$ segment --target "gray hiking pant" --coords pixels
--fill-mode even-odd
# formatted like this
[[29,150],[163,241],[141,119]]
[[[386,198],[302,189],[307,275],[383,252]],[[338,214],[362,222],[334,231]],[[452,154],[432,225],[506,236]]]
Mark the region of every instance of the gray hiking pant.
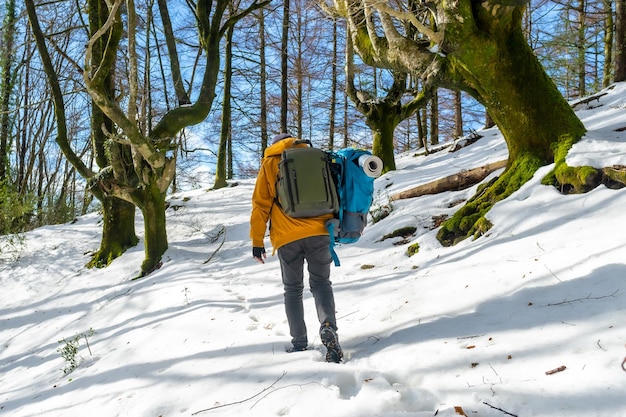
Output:
[[327,322],[336,330],[335,304],[330,275],[330,269],[331,257],[329,247],[329,236],[314,236],[288,243],[278,249],[278,257],[280,261],[284,291],[284,303],[293,345],[297,347],[306,347],[308,342],[307,331],[304,318],[303,297],[304,262],[306,259],[309,275],[309,283],[314,299],[318,317],[320,324]]

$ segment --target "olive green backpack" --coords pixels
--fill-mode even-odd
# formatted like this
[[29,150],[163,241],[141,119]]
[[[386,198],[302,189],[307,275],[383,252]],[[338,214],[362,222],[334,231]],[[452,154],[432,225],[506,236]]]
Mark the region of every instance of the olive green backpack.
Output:
[[310,141],[297,141],[293,144],[307,143],[310,147],[292,147],[283,151],[279,165],[279,171],[276,183],[277,199],[278,204],[285,213],[291,217],[300,218],[314,217],[337,212],[339,207],[339,202],[335,183],[332,177],[330,166],[330,157],[328,153],[312,146]]

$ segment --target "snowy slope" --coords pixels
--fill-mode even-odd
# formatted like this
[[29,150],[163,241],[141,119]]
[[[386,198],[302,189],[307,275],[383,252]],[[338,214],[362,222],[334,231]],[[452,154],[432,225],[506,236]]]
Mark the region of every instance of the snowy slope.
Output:
[[[251,261],[248,222],[253,181],[240,181],[236,187],[215,191],[196,190],[172,196],[168,217],[169,248],[162,268],[144,279],[132,281],[144,256],[141,244],[103,270],[89,270],[83,267],[99,244],[100,228],[97,214],[86,215],[72,224],[43,227],[27,234],[27,243],[17,261],[0,263],[0,388],[0,416],[176,417],[181,416],[452,416],[626,416],[626,337],[625,190],[609,190],[602,186],[586,194],[565,196],[539,182],[551,167],[543,167],[535,178],[506,200],[497,204],[488,215],[494,226],[486,236],[445,249],[436,242],[432,216],[450,215],[461,206],[449,206],[472,196],[476,188],[393,202],[393,213],[383,221],[369,226],[361,242],[337,249],[343,265],[332,271],[345,364],[325,364],[312,299],[307,291],[305,300],[312,350],[294,355],[283,352],[290,339],[283,309],[279,264],[274,256],[263,266]],[[477,143],[456,153],[438,152],[429,156],[399,155],[398,170],[377,180],[377,203],[385,204],[389,195],[444,176],[506,158],[507,150],[497,129],[489,129]],[[569,165],[626,165],[626,133],[615,130],[626,126],[626,84],[617,84],[608,94],[580,108],[579,114],[590,132],[570,152]],[[68,364],[58,351],[78,335],[78,367],[66,376],[62,371]],[[405,242],[398,238],[382,240],[383,236],[402,226],[417,226],[416,234]],[[405,251],[410,243],[420,244],[420,252],[410,258]]]

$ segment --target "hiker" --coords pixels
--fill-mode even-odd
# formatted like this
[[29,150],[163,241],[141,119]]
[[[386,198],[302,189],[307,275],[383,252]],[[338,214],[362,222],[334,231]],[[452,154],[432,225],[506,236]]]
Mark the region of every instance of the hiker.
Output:
[[334,215],[330,214],[307,218],[297,218],[286,215],[276,201],[276,184],[282,152],[293,146],[307,146],[303,144],[293,144],[297,140],[289,134],[285,133],[274,136],[273,144],[266,149],[256,182],[252,198],[251,227],[250,236],[252,240],[254,260],[262,264],[266,258],[264,239],[268,222],[270,226],[270,239],[274,252],[278,251],[284,289],[284,304],[290,331],[292,345],[287,352],[305,351],[308,346],[307,331],[304,316],[303,300],[304,260],[307,262],[310,289],[313,295],[320,324],[320,339],[327,349],[326,362],[341,362],[343,354],[338,342],[334,298],[330,274],[331,255],[329,247],[330,239],[324,223]]

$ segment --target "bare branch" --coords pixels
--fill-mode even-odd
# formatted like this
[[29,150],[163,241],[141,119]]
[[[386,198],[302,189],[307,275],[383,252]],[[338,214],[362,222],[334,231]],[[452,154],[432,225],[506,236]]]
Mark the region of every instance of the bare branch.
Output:
[[442,32],[432,30],[432,29],[418,20],[415,14],[407,11],[400,11],[389,6],[386,0],[378,0],[371,3],[372,8],[373,7],[383,14],[383,13],[401,20],[410,22],[418,31],[430,39],[432,43],[440,44],[443,39]]
[[617,289],[611,294],[602,296],[594,297],[593,298],[590,294],[586,297],[570,300],[565,300],[561,302],[557,303],[552,303],[546,305],[548,306],[554,306],[566,304],[588,300],[597,300],[606,298],[613,297],[618,293],[619,289]]
[[229,406],[241,404],[255,398],[274,387],[286,374],[286,371],[280,376],[270,385],[254,395],[249,397],[242,400],[224,404],[222,404],[205,409],[194,412],[190,415],[196,415],[208,411]]
[[365,0],[363,3],[363,7],[365,16],[365,20],[367,31],[369,35],[370,40],[372,47],[376,53],[376,54],[380,55],[381,51],[381,43],[379,38],[376,33],[376,29],[373,16],[372,10],[368,2]]
[[503,410],[503,409],[496,407],[486,402],[484,402],[482,403],[493,409],[500,411],[505,414],[510,416],[517,417],[518,417],[517,415],[513,414]]
[[237,13],[232,16],[225,22],[220,31],[220,37],[222,37],[225,33],[228,28],[234,25],[239,21],[254,11],[258,9],[262,8],[267,5],[270,4],[270,0],[263,0],[259,2],[255,1],[250,6],[243,10]]

